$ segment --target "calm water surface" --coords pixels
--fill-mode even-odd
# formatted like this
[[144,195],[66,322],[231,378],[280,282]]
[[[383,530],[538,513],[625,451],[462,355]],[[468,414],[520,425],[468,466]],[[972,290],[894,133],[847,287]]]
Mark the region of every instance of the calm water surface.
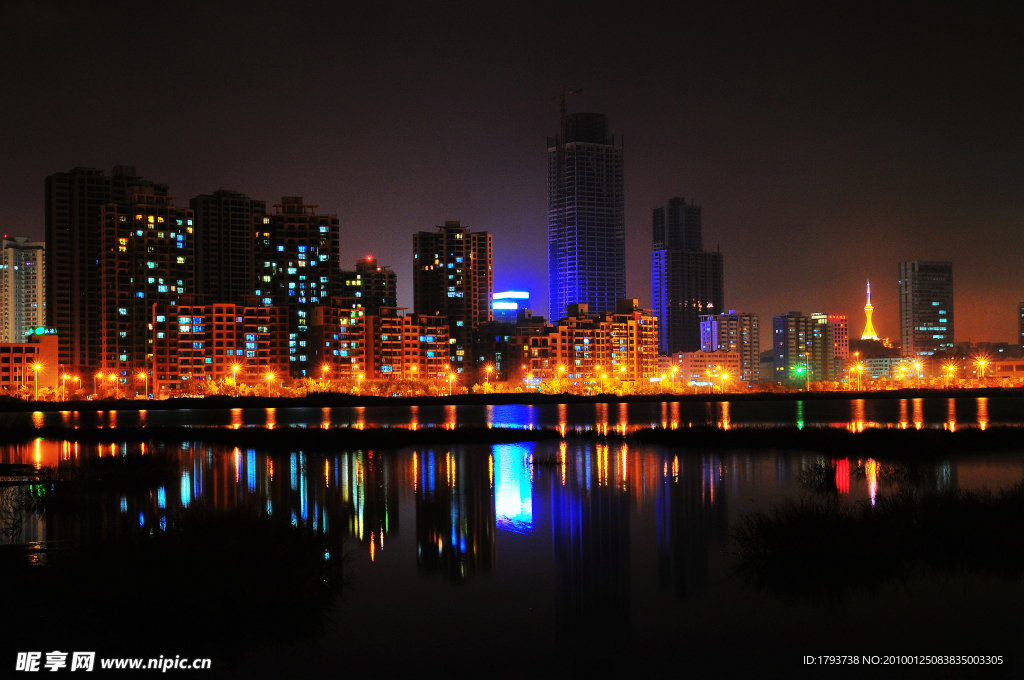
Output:
[[[878,464],[868,456],[834,459],[799,453],[713,450],[694,452],[569,438],[565,441],[313,454],[299,450],[281,454],[203,444],[198,441],[155,441],[93,446],[42,440],[0,448],[3,462],[66,466],[91,458],[168,454],[176,462],[166,478],[149,488],[102,499],[97,507],[76,517],[28,516],[20,541],[57,542],[93,538],[134,525],[159,531],[169,513],[199,501],[220,509],[251,501],[292,522],[346,536],[350,584],[338,609],[339,622],[310,645],[262,651],[246,673],[327,672],[343,667],[376,677],[396,673],[484,677],[521,677],[524,670],[541,677],[661,676],[668,667],[702,676],[741,668],[765,676],[786,676],[803,670],[795,663],[799,654],[988,653],[1012,655],[1018,648],[1022,584],[974,577],[920,577],[912,582],[827,603],[787,599],[751,589],[736,576],[730,532],[743,512],[791,497],[833,493],[850,502],[871,503],[904,484],[922,490],[1004,488],[1024,477],[1024,453],[964,455],[904,468]],[[529,412],[549,417],[552,410],[537,408]]]
[[875,427],[953,428],[998,425],[1024,425],[1024,397],[978,398],[948,398],[686,402],[661,402],[540,405],[379,406],[365,407],[142,410],[37,412],[32,414],[0,414],[0,425],[28,418],[36,426],[100,427],[137,426],[247,427],[252,426],[330,428],[398,427],[403,428],[477,426],[559,429],[564,432],[616,430],[623,433],[644,428],[674,428],[711,425],[720,427],[771,426],[842,427],[856,429]]

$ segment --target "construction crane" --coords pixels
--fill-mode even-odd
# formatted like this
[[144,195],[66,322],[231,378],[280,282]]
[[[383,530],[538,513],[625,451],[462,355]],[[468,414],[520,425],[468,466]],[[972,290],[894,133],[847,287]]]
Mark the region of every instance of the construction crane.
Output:
[[552,97],[547,97],[522,104],[524,106],[552,101],[559,100],[560,104],[560,132],[564,137],[564,129],[567,116],[567,107],[566,100],[570,97],[581,95],[584,90],[580,89],[566,92],[566,88],[563,88],[563,94]]

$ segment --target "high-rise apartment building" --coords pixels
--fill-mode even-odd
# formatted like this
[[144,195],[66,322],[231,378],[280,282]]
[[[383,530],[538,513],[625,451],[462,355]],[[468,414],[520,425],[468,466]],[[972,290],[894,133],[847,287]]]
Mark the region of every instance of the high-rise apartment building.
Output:
[[564,117],[560,134],[548,139],[549,319],[558,319],[564,317],[570,304],[586,304],[593,313],[614,312],[618,301],[625,298],[625,237],[622,140],[609,135],[607,118],[603,114],[581,113]]
[[381,316],[381,308],[397,308],[397,276],[390,266],[380,266],[371,255],[363,259],[356,261],[355,271],[344,271],[339,275],[343,282],[342,297],[353,300],[363,308],[368,316]]
[[275,213],[271,215],[253,214],[255,274],[254,291],[262,304],[288,308],[290,374],[294,377],[319,376],[313,361],[315,355],[312,345],[312,309],[318,305],[326,304],[331,297],[341,295],[342,283],[339,261],[339,245],[340,227],[337,215],[317,214],[315,205],[304,203],[303,197],[282,197],[281,203],[274,204]]
[[701,208],[680,198],[672,198],[666,206],[654,208],[652,214],[652,242],[651,267],[652,306],[660,321],[659,348],[662,354],[696,351],[701,348],[701,316],[718,314],[724,310],[724,277],[722,252],[703,252],[701,216]]
[[101,366],[101,307],[103,303],[100,263],[103,238],[100,209],[111,203],[126,205],[131,190],[135,187],[150,187],[157,196],[167,196],[167,185],[153,183],[136,175],[135,166],[115,166],[111,176],[105,176],[101,170],[81,167],[47,177],[45,181],[45,241],[49,273],[46,278],[47,321],[45,325],[57,329],[59,362],[65,369],[86,374]]
[[477,325],[492,321],[491,298],[493,287],[493,238],[488,232],[472,232],[469,226],[463,226],[457,221],[446,221],[436,232],[422,231],[413,235],[414,259],[414,310],[416,314],[445,316],[448,320],[450,345],[449,359],[453,370],[459,373],[474,371],[473,332]]
[[901,348],[904,357],[929,356],[937,352],[954,349],[954,307],[952,262],[910,261],[899,264],[899,293]]
[[720,351],[735,352],[739,358],[739,372],[737,376],[742,381],[755,382],[760,380],[760,369],[759,364],[760,344],[759,315],[750,313],[738,313],[731,309],[727,314],[700,316],[701,344],[700,350],[705,353]]
[[802,315],[800,311],[792,311],[787,314],[773,316],[773,356],[774,380],[781,382],[789,382],[802,387],[808,383],[832,380],[835,374],[834,345],[831,326],[828,322],[827,315],[817,318]]
[[194,215],[195,226],[196,276],[195,287],[197,294],[208,295],[211,303],[238,303],[254,293],[253,268],[253,216],[266,214],[266,202],[250,198],[243,193],[227,190],[219,190],[210,195],[201,195],[189,200],[189,206]]
[[45,248],[42,242],[31,242],[26,238],[5,236],[0,241],[0,342],[11,343],[27,343],[27,334],[46,323],[45,272]]
[[107,374],[116,373],[122,384],[127,384],[129,377],[139,372],[152,370],[152,333],[150,329],[152,306],[158,302],[166,302],[194,291],[194,224],[191,210],[176,208],[172,197],[156,193],[154,187],[136,186],[129,189],[129,195],[124,203],[110,203],[99,208],[99,222],[102,235],[99,265],[101,306],[99,328],[101,339],[100,368]]

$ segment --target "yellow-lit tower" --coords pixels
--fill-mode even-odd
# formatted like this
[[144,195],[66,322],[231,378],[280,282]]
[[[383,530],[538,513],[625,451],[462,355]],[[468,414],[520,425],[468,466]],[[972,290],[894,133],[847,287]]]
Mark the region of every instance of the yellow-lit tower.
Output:
[[861,339],[864,340],[879,340],[873,327],[872,320],[873,307],[871,301],[870,280],[867,283],[867,302],[864,308],[866,319],[866,324]]

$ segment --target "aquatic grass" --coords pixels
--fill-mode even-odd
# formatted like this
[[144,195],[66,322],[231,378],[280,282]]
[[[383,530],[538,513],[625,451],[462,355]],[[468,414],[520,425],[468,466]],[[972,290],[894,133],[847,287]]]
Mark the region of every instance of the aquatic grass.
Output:
[[899,583],[918,570],[949,574],[967,572],[1018,578],[1024,570],[1024,481],[998,494],[958,490],[923,494],[907,490],[879,497],[874,507],[867,503],[845,504],[836,497],[788,499],[769,510],[758,509],[744,515],[732,534],[739,549],[739,571],[753,586],[788,595],[834,598],[856,588],[874,589],[884,584]]
[[28,565],[9,558],[1,565],[22,587],[7,594],[5,605],[23,613],[14,627],[6,623],[4,632],[28,645],[39,630],[47,631],[46,644],[91,644],[106,650],[116,649],[165,651],[170,648],[196,654],[217,651],[240,651],[271,642],[285,642],[314,636],[327,623],[343,580],[343,549],[331,537],[272,516],[251,504],[224,511],[197,504],[169,517],[165,531],[138,530],[49,552],[43,565]]

